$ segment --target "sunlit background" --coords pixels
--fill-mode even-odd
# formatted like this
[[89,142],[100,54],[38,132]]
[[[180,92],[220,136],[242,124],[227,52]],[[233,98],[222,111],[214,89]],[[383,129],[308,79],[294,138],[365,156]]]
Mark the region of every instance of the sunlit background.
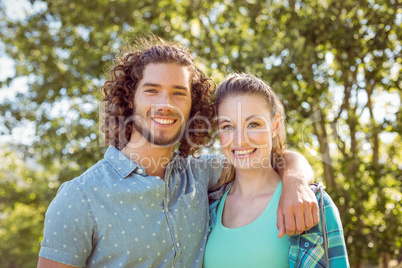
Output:
[[[318,181],[323,181],[341,212],[351,267],[396,267],[402,260],[402,160],[401,69],[402,11],[400,1],[341,1],[319,0],[304,1],[294,0],[284,1],[234,0],[216,1],[155,0],[117,1],[95,0],[90,1],[56,0],[50,1],[0,0],[0,268],[35,267],[42,237],[44,213],[61,183],[73,178],[101,159],[106,147],[99,127],[99,109],[100,91],[115,56],[124,43],[136,41],[135,37],[151,33],[180,43],[190,48],[199,67],[219,83],[226,74],[235,71],[255,74],[271,85],[280,95],[285,105],[289,149],[300,151],[313,166]],[[216,146],[199,152],[206,153],[215,152]]]

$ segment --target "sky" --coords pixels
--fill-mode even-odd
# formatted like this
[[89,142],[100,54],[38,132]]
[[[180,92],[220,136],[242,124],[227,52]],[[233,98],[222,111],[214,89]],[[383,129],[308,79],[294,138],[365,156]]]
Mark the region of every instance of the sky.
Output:
[[[5,9],[7,16],[15,20],[23,20],[28,15],[39,11],[45,7],[45,5],[36,3],[35,5],[31,5],[27,0],[12,0],[2,1],[0,0]],[[0,143],[15,142],[22,142],[24,144],[30,144],[35,135],[34,124],[28,124],[23,127],[14,129],[11,135],[0,135]],[[25,76],[24,77],[20,77],[13,80],[9,87],[4,87],[0,88],[0,103],[7,99],[14,99],[17,93],[24,93],[28,91],[29,78]],[[15,75],[15,66],[13,60],[4,53],[4,44],[0,42],[0,81],[3,81]]]
[[[8,17],[15,20],[23,20],[28,15],[38,11],[42,9],[43,5],[38,4],[32,5],[26,0],[13,0],[11,1],[4,1],[0,4],[4,5],[5,10]],[[10,87],[4,87],[0,89],[0,103],[6,98],[10,99],[14,98],[17,92],[25,93],[28,89],[27,82],[28,84],[28,77],[21,77],[16,79],[11,83]],[[7,56],[4,52],[4,44],[0,42],[0,81],[3,81],[8,78],[15,75],[15,68],[13,60]]]

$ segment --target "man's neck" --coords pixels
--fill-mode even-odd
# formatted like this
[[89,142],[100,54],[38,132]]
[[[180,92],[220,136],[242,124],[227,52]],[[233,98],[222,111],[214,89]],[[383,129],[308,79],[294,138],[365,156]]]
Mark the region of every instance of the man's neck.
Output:
[[131,138],[129,142],[121,151],[122,153],[131,160],[145,169],[146,173],[152,176],[158,176],[164,180],[165,171],[168,164],[172,158],[174,150],[174,146],[166,147],[160,147],[149,142],[143,140],[139,142],[135,142]]

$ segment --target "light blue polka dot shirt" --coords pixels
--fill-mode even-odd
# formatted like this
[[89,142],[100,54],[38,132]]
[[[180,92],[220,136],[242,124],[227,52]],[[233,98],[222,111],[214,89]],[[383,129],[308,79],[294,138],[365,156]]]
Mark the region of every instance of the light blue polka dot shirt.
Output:
[[147,175],[144,169],[130,160],[114,147],[109,147],[103,159],[93,166],[80,176],[63,184],[46,212],[44,235],[39,256],[76,267],[201,267],[206,243],[209,216],[207,194],[207,189],[212,187],[218,180],[222,171],[222,159],[216,155],[202,156],[198,160],[191,157],[184,158],[175,153],[166,170],[164,181],[157,177]]

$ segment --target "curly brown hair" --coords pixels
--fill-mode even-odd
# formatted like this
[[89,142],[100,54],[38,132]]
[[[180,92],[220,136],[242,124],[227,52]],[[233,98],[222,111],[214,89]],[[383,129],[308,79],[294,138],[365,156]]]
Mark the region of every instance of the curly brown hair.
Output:
[[141,39],[138,43],[135,50],[131,47],[127,46],[123,57],[117,57],[116,64],[110,69],[110,80],[106,81],[102,89],[103,100],[102,98],[103,117],[101,119],[101,129],[105,134],[106,143],[115,147],[120,150],[124,148],[130,139],[132,133],[135,129],[129,118],[133,115],[134,97],[139,81],[143,78],[143,72],[146,66],[151,63],[175,63],[184,66],[188,66],[191,74],[190,78],[192,102],[190,114],[190,121],[180,142],[179,151],[182,156],[194,155],[195,152],[206,144],[211,137],[211,131],[207,131],[214,128],[215,122],[214,118],[215,112],[212,96],[216,89],[216,85],[213,79],[207,76],[199,69],[195,65],[189,50],[177,43],[166,42],[160,38],[153,38],[149,39]]

